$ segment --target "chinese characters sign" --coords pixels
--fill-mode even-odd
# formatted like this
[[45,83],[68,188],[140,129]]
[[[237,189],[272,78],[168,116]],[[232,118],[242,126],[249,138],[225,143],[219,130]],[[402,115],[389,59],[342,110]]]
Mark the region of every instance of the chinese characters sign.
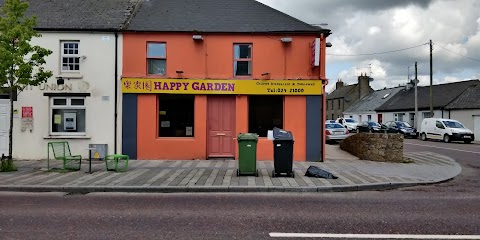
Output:
[[204,80],[182,79],[153,79],[131,78],[124,78],[122,81],[122,93],[160,93],[183,94],[232,94],[255,95],[322,95],[322,81],[318,80]]

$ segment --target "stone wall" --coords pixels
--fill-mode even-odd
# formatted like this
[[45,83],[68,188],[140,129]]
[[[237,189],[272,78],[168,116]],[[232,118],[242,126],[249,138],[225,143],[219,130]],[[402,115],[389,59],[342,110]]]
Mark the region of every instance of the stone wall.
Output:
[[340,142],[340,148],[358,157],[363,160],[368,160],[386,162],[403,162],[403,144],[404,138],[402,134],[395,134],[373,133],[360,133],[353,135]]

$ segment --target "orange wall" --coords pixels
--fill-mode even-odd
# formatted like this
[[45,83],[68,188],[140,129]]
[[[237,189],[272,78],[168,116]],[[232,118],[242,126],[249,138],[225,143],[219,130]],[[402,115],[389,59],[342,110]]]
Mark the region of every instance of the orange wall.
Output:
[[138,96],[137,137],[137,158],[140,159],[172,160],[172,159],[179,160],[206,159],[206,125],[207,121],[206,119],[207,97],[200,95],[195,97],[194,138],[158,138],[158,106],[157,95],[145,94]]
[[[167,68],[165,78],[198,78],[229,79],[233,78],[233,43],[252,43],[253,79],[264,79],[261,73],[270,72],[270,79],[319,79],[319,67],[312,69],[310,65],[311,57],[311,45],[316,36],[292,36],[293,42],[288,44],[280,42],[281,35],[262,36],[256,35],[203,35],[204,41],[194,41],[191,34],[147,33],[124,33],[123,37],[124,41],[123,64],[123,77],[146,77],[146,42],[166,42]],[[180,76],[175,72],[181,69],[184,73]]]
[[[261,73],[270,72],[270,79],[319,79],[320,68],[311,69],[311,44],[316,36],[293,36],[290,45],[278,41],[283,35],[260,36],[256,35],[225,35],[217,34],[203,35],[204,41],[194,41],[191,34],[147,33],[123,33],[123,77],[191,78],[233,79],[233,43],[249,43],[253,44],[252,54],[253,74],[246,79],[266,79]],[[142,94],[138,98],[138,108],[137,145],[138,159],[205,159],[207,154],[207,97],[202,94],[195,97],[195,119],[194,138],[158,138],[158,108],[156,95]],[[306,159],[306,96],[286,96],[284,103],[284,128],[291,131],[295,137],[294,150],[294,159],[298,161]],[[146,46],[147,42],[165,42],[167,47],[166,51],[167,67],[165,76],[146,76]],[[248,96],[236,96],[236,134],[248,131]],[[261,137],[257,146],[257,160],[273,160],[273,142]],[[177,69],[184,71],[182,75],[176,74]],[[238,148],[235,154],[238,158]]]

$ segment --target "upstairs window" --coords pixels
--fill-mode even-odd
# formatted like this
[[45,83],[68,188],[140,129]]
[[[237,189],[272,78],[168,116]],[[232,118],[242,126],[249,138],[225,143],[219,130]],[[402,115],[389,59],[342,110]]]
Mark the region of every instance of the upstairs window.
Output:
[[166,44],[164,43],[147,43],[147,74],[152,75],[165,75],[166,71]]
[[80,71],[80,63],[79,46],[79,42],[77,41],[62,41],[61,44],[61,52],[62,64],[61,71],[64,72],[76,72]]
[[251,76],[252,74],[252,45],[250,44],[235,44],[234,47],[234,76]]

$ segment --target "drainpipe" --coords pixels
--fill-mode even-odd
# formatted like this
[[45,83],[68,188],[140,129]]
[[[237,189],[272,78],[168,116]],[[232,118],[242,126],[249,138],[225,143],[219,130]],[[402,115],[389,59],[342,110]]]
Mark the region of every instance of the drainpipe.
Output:
[[326,77],[326,39],[325,35],[321,32],[320,39],[320,52],[321,50],[320,59],[320,63],[321,63],[319,71],[320,80],[322,81],[322,102],[323,106],[322,107],[322,116],[321,121],[322,119],[321,125],[322,133],[322,161],[323,163],[326,159],[326,137],[325,132],[326,112],[326,108],[327,104],[326,97],[326,92],[325,92],[328,81]]
[[118,82],[118,78],[117,80],[118,74],[118,34],[119,33],[115,32],[115,62],[115,67],[114,86],[115,91],[114,98],[114,144],[114,154],[118,153],[117,152],[117,128],[118,108]]

